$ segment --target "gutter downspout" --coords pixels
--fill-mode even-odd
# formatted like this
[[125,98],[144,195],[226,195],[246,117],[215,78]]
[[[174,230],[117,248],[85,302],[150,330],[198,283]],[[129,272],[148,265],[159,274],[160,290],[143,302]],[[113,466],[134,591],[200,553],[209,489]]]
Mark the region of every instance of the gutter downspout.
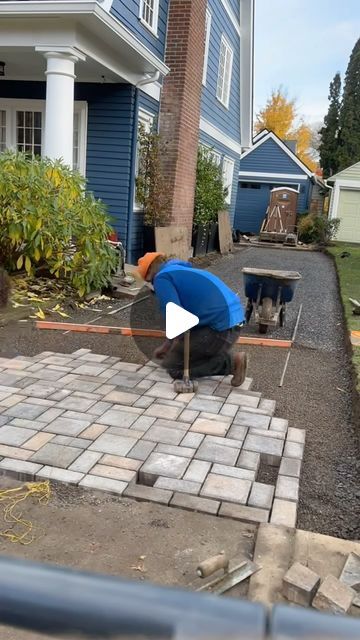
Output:
[[134,114],[133,123],[133,127],[131,147],[131,161],[130,182],[127,225],[126,252],[129,263],[132,264],[132,255],[131,238],[133,226],[134,206],[135,182],[135,161],[137,150],[137,130],[138,118],[139,96],[139,90],[143,86],[157,82],[160,77],[160,72],[156,71],[154,74],[146,76],[139,81],[135,86]]

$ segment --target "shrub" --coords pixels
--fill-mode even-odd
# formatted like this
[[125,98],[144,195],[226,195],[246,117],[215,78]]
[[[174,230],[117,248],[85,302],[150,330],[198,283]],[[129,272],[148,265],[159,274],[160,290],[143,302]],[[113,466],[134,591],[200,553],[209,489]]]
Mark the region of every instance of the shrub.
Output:
[[207,149],[199,147],[197,160],[196,181],[194,212],[194,222],[196,225],[201,224],[206,224],[217,221],[218,212],[228,207],[226,201],[227,189],[224,189],[221,169],[214,159],[211,149]]
[[159,134],[153,131],[147,132],[141,124],[139,128],[138,173],[136,180],[136,201],[143,207],[144,224],[147,226],[165,226],[169,221],[170,216],[169,211],[169,196],[162,170],[162,163],[166,157],[166,148]]
[[340,221],[338,218],[330,219],[322,215],[307,214],[299,217],[298,224],[298,230],[299,240],[305,243],[314,243],[325,246],[329,244],[331,240],[335,237],[339,227]]
[[44,265],[57,278],[67,278],[82,297],[92,288],[100,288],[109,282],[113,270],[116,266],[116,254],[107,239],[112,230],[109,224],[104,205],[85,190],[86,182],[82,176],[58,162],[47,159],[33,158],[20,153],[6,152],[0,155],[0,223],[1,227],[0,248],[0,261],[10,271],[25,269],[29,275],[33,273],[37,265]]

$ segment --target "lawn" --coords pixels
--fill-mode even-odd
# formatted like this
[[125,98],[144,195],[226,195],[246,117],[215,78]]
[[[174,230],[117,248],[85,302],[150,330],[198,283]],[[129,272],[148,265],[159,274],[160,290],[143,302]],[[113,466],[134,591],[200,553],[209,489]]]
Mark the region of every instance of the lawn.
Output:
[[[355,245],[338,243],[334,246],[329,248],[329,253],[334,256],[339,276],[341,293],[344,306],[347,323],[350,330],[360,331],[360,316],[353,315],[352,311],[352,307],[349,301],[349,297],[356,299],[360,302],[360,245]],[[353,359],[358,376],[358,388],[360,392],[360,347],[353,347]],[[343,258],[340,257],[346,251],[351,255]]]

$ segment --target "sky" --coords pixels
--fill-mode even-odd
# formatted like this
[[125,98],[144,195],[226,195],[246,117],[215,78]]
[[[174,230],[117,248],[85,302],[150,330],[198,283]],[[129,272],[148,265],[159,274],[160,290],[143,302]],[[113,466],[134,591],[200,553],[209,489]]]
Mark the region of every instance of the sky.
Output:
[[286,88],[289,98],[296,98],[299,113],[309,124],[322,121],[327,112],[329,85],[336,72],[340,72],[343,80],[352,48],[360,35],[360,0],[255,0],[255,95],[254,106],[255,114],[264,106],[273,89],[277,89],[281,85]]

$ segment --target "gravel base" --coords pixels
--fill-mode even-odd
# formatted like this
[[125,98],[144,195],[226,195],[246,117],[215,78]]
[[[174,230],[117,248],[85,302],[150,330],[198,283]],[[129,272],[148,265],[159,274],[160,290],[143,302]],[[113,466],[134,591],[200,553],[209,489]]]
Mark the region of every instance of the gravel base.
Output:
[[[221,277],[244,298],[241,269],[246,266],[300,271],[302,278],[297,287],[295,299],[287,308],[287,327],[269,332],[269,336],[288,338],[292,335],[300,304],[303,303],[303,311],[283,388],[278,387],[287,353],[286,350],[249,347],[250,363],[249,375],[254,378],[254,389],[277,401],[276,415],[288,419],[293,427],[306,428],[307,436],[300,492],[298,527],[329,535],[352,539],[360,537],[360,467],[356,426],[351,421],[351,402],[352,382],[350,362],[345,347],[343,318],[334,265],[328,257],[321,253],[246,247],[218,260],[212,258],[204,260],[202,265]],[[125,361],[144,362],[147,354],[159,343],[154,340],[143,340],[137,344],[132,339],[119,336],[38,331],[29,323],[21,323],[0,329],[0,351],[9,356],[19,354],[32,355],[44,350],[70,352],[82,347],[92,348],[93,352],[119,356]],[[132,314],[131,325],[154,328],[162,324],[153,298],[136,306],[136,314]],[[127,327],[130,323],[130,310],[126,309],[115,316],[101,319],[100,323]],[[252,320],[245,332],[250,335],[259,335]],[[94,312],[78,315],[78,321],[83,322],[94,317]]]

